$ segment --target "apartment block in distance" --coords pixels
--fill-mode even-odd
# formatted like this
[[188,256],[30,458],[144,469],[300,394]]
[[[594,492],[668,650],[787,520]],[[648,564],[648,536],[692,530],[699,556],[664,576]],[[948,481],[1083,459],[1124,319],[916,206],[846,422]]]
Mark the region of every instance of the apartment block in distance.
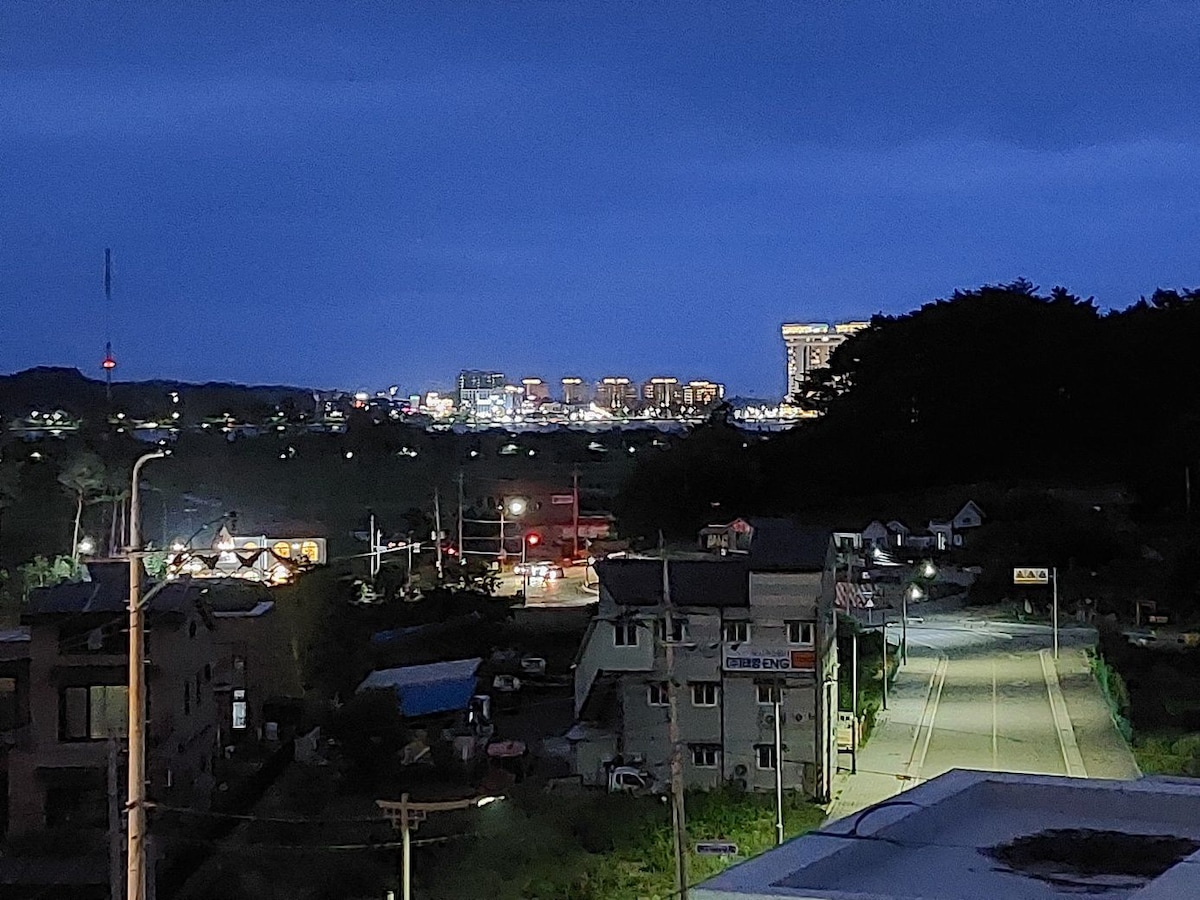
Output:
[[561,378],[562,394],[562,402],[567,405],[582,405],[587,403],[589,399],[589,392],[586,382],[578,376],[569,376]]
[[827,366],[834,350],[850,336],[868,326],[870,322],[856,321],[832,325],[825,323],[788,323],[782,325],[782,336],[785,344],[787,357],[787,397],[792,397],[799,393],[806,376],[813,370]]
[[[660,783],[669,778],[671,747],[668,737],[668,682],[675,685],[685,784],[693,788],[712,788],[727,784],[746,791],[773,790],[776,766],[782,766],[782,784],[820,799],[828,798],[836,756],[836,665],[831,542],[829,533],[804,533],[785,520],[741,519],[704,529],[701,550],[657,556],[610,557],[595,564],[599,580],[599,608],[585,636],[575,669],[576,726],[568,734],[575,771],[586,783],[603,784],[614,766],[633,766]],[[782,760],[775,747],[776,713],[780,716]],[[673,673],[667,667],[666,642],[672,643]],[[668,630],[665,596],[672,610]]]

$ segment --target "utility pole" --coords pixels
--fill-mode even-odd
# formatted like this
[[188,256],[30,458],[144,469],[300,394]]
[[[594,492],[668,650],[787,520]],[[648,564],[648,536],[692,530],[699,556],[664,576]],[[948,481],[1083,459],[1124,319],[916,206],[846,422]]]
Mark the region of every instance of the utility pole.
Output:
[[121,866],[122,860],[123,837],[121,831],[121,808],[119,798],[118,771],[118,744],[115,736],[111,735],[108,740],[107,783],[109,849],[109,900],[120,900],[123,892],[123,882]]
[[464,480],[463,472],[460,470],[457,476],[457,542],[459,559],[460,565],[465,565],[466,561],[464,546],[464,538],[463,515],[464,502],[463,500],[464,490],[463,486]]
[[406,574],[406,593],[411,593],[412,587],[413,546],[412,535],[410,531],[406,536],[407,559]]
[[1057,661],[1059,657],[1059,613],[1058,590],[1057,567],[1051,569],[1052,574],[1053,596],[1053,649],[1054,659]]
[[372,579],[376,577],[380,569],[379,546],[377,535],[375,514],[372,512],[369,517],[370,553],[369,571]]
[[774,686],[774,733],[776,814],[775,818],[776,844],[781,845],[784,839],[783,802],[783,783],[782,770],[783,764],[781,719],[782,715],[782,699],[783,685],[781,681]]
[[440,493],[439,488],[435,486],[434,499],[435,533],[436,557],[436,567],[438,580],[440,584],[444,577],[442,550],[442,535],[440,508]]
[[578,559],[579,555],[579,469],[577,463],[573,469],[573,559]]
[[664,611],[664,643],[667,674],[668,724],[670,751],[671,807],[677,888],[676,895],[680,900],[688,900],[688,886],[686,844],[686,825],[683,778],[678,717],[678,706],[674,667],[674,642],[673,609],[670,588],[668,558],[663,548],[662,582]]
[[128,813],[127,838],[127,900],[145,900],[146,879],[145,814],[145,728],[146,712],[144,672],[144,604],[141,592],[142,549],[141,542],[139,483],[141,469],[148,461],[168,455],[160,450],[143,455],[133,465],[130,497],[129,608],[128,742],[129,746],[127,807]]
[[887,651],[886,610],[883,613],[883,625],[881,630],[882,640],[882,709],[888,710],[888,670]]
[[1185,515],[1189,520],[1191,516],[1191,491],[1190,464],[1184,466],[1185,505]]
[[857,757],[858,731],[858,648],[859,632],[856,624],[852,639],[852,662],[851,666],[852,698],[851,773],[856,775],[857,769],[856,765]]
[[462,800],[431,802],[415,802],[410,800],[408,793],[403,793],[400,801],[377,800],[376,804],[391,821],[394,828],[400,830],[402,839],[402,863],[401,882],[402,900],[411,900],[411,832],[417,828],[430,812],[444,812],[479,808],[502,798],[491,796],[478,797]]

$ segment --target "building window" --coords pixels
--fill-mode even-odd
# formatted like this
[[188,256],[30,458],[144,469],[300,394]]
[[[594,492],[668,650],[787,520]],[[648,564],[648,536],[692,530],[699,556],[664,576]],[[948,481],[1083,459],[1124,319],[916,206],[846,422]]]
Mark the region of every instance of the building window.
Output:
[[247,704],[245,698],[245,691],[241,689],[235,689],[233,693],[231,726],[235,730],[245,730],[247,727]]
[[749,640],[750,629],[749,622],[743,621],[727,621],[723,623],[722,632],[723,641],[727,643],[743,643]]
[[814,623],[797,620],[789,620],[786,622],[787,638],[789,644],[811,646],[814,641]]
[[659,620],[658,625],[658,629],[659,639],[664,642],[669,640],[674,643],[679,643],[687,641],[687,624],[686,620],[678,617],[672,617],[671,623],[670,635],[668,639],[667,624],[665,619]]
[[614,646],[636,647],[638,644],[638,629],[636,623],[630,622],[619,622],[614,624],[613,629],[613,636]]
[[110,736],[123,737],[127,735],[127,687],[123,685],[64,687],[60,696],[60,740],[68,741],[103,740]]
[[668,685],[664,682],[654,682],[647,685],[647,702],[649,706],[656,707],[667,706],[669,701],[668,692]]
[[756,684],[756,700],[759,705],[773,705],[782,699],[782,690],[778,685],[770,684]]
[[755,746],[756,764],[758,769],[763,770],[775,770],[777,763],[775,748],[774,744],[760,744]]
[[693,745],[691,748],[692,760],[693,765],[698,768],[711,768],[716,769],[719,765],[719,759],[720,747],[712,745]]
[[694,706],[699,707],[713,707],[717,705],[718,689],[718,684],[714,682],[695,682],[691,684],[692,700]]

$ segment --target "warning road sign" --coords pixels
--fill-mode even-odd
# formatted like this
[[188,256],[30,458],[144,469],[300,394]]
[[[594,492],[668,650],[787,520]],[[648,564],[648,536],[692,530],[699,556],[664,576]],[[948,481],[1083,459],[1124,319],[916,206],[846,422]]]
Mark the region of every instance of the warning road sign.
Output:
[[1050,583],[1050,569],[1043,567],[1021,567],[1013,569],[1013,583],[1017,585],[1045,585]]

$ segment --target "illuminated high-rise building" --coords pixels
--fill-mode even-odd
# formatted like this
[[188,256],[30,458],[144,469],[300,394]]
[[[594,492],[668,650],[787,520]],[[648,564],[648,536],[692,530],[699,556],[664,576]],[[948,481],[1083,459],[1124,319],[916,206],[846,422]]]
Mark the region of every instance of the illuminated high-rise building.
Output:
[[870,322],[856,321],[832,325],[825,323],[788,323],[782,325],[782,334],[787,354],[787,384],[786,397],[791,398],[798,394],[809,372],[828,366],[833,351],[850,336],[868,326]]
[[705,406],[713,402],[724,398],[725,390],[724,384],[703,380],[692,380],[682,387],[682,401],[685,406],[694,407]]
[[610,376],[602,379],[597,383],[595,391],[595,404],[600,407],[611,410],[632,409],[637,405],[637,388],[628,377],[620,376]]
[[588,402],[588,388],[586,383],[582,378],[575,376],[562,377],[561,383],[562,387],[562,402],[567,405],[581,405]]
[[677,407],[682,402],[682,392],[677,378],[666,376],[657,376],[649,379],[642,384],[642,402],[647,406],[662,409]]
[[550,394],[549,385],[540,378],[534,377],[527,377],[522,379],[522,385],[524,389],[525,399],[536,403],[550,399]]

